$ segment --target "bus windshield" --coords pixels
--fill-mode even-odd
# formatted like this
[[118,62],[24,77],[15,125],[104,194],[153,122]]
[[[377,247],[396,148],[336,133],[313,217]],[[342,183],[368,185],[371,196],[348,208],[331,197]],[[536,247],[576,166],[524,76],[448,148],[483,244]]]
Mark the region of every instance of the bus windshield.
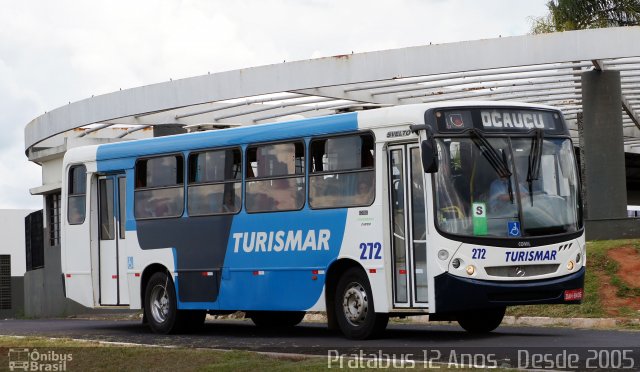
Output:
[[434,174],[435,188],[436,222],[441,231],[457,235],[517,238],[577,232],[581,227],[579,186],[572,143],[568,138],[544,138],[541,134],[533,137],[490,137],[472,133],[469,137],[437,138],[439,166],[438,172]]

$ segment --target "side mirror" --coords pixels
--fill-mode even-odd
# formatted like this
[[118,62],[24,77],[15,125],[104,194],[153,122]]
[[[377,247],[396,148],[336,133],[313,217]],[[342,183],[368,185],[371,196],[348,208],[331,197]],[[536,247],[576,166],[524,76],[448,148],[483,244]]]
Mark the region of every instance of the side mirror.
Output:
[[421,146],[421,153],[422,163],[423,169],[425,173],[437,173],[438,169],[437,149],[436,144],[432,136],[428,136],[428,138],[422,141]]

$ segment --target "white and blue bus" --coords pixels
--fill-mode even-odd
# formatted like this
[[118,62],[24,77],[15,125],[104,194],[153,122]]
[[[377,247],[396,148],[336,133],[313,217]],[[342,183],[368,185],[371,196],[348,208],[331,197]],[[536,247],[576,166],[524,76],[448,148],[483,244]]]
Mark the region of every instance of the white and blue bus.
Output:
[[579,183],[574,148],[561,112],[549,106],[487,102],[459,102],[389,107],[300,120],[154,138],[70,149],[64,157],[62,197],[62,268],[66,296],[85,306],[144,309],[144,319],[154,332],[167,333],[190,330],[203,325],[206,314],[220,314],[242,311],[258,326],[294,326],[302,320],[306,312],[326,312],[329,326],[357,339],[372,337],[384,329],[390,316],[428,315],[431,320],[456,320],[469,332],[490,332],[501,323],[506,306],[529,304],[574,304],[582,301],[586,256]]

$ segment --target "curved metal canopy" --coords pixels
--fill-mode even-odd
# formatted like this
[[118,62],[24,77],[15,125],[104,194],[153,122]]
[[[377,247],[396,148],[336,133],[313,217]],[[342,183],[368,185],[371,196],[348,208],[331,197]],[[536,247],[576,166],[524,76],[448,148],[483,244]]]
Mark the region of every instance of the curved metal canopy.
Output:
[[625,27],[512,37],[424,46],[338,56],[250,68],[195,77],[144,86],[93,97],[58,108],[34,119],[25,127],[25,148],[28,154],[43,140],[70,130],[91,125],[94,132],[118,124],[131,126],[119,136],[124,137],[140,129],[162,124],[199,125],[217,127],[262,123],[291,115],[314,116],[328,114],[349,106],[365,104],[392,105],[466,99],[509,100],[548,104],[562,108],[576,136],[575,117],[582,110],[581,73],[592,69],[620,71],[623,99],[621,104],[626,151],[640,150],[640,27]]

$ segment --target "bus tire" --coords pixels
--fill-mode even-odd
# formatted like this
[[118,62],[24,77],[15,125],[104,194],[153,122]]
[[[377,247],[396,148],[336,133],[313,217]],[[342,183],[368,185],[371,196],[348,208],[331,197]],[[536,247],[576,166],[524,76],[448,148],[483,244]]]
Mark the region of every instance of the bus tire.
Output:
[[255,311],[248,314],[254,324],[259,327],[264,328],[290,328],[295,326],[302,322],[306,312],[302,311]]
[[371,288],[366,274],[359,268],[351,268],[344,273],[341,277],[336,288],[335,299],[335,309],[336,319],[340,329],[347,338],[361,340],[375,337],[382,333],[386,327],[388,322],[388,314],[382,313],[376,313]]
[[477,334],[488,333],[496,329],[501,323],[505,314],[506,307],[499,307],[497,308],[482,309],[469,311],[459,314],[457,319],[460,326],[468,332]]
[[145,290],[144,315],[152,331],[161,334],[167,334],[176,332],[180,327],[180,320],[178,316],[177,302],[174,284],[170,277],[164,272],[156,272],[150,278]]

